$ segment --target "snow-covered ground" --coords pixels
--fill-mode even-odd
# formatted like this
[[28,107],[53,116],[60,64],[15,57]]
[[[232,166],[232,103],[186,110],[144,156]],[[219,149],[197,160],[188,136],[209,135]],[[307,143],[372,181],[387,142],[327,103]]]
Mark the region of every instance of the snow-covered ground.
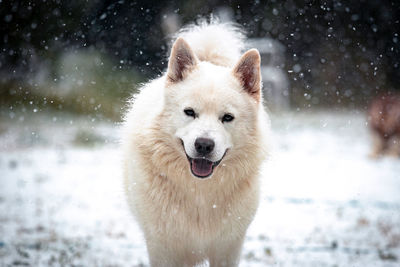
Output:
[[[248,232],[242,255],[241,266],[400,266],[400,160],[392,158],[374,160],[367,158],[371,143],[363,112],[318,112],[313,113],[288,113],[272,116],[273,134],[273,152],[263,171],[261,204],[256,217]],[[45,266],[148,266],[144,239],[126,207],[121,185],[121,167],[117,143],[118,125],[62,116],[58,117],[46,115],[29,118],[5,120],[0,123],[0,266],[18,265]]]

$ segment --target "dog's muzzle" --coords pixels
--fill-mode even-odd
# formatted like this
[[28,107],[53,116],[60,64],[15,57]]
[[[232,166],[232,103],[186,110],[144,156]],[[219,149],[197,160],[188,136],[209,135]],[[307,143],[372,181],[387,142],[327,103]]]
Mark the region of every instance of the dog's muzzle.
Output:
[[195,142],[195,147],[198,157],[192,158],[187,154],[185,149],[183,140],[181,140],[182,146],[190,165],[191,172],[195,177],[203,179],[211,176],[215,167],[219,165],[226,153],[226,150],[221,159],[215,162],[210,160],[207,158],[213,150],[215,143],[210,139],[202,138],[198,138]]

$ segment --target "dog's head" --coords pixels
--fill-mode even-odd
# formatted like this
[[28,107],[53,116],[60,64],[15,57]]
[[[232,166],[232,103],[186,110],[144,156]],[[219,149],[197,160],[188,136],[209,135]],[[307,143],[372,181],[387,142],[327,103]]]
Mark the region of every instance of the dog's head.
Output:
[[218,66],[198,59],[189,46],[183,39],[179,38],[173,45],[169,62],[166,80],[164,116],[168,122],[165,126],[178,142],[180,150],[186,155],[190,169],[193,175],[200,178],[205,178],[211,176],[216,166],[233,151],[237,153],[244,153],[241,148],[255,129],[261,98],[260,54],[254,49],[245,52],[233,68]]

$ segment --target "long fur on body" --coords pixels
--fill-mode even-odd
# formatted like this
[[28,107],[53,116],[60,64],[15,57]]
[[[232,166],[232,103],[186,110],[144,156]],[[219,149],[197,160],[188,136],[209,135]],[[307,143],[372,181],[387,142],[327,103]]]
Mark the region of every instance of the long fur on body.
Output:
[[[243,35],[232,26],[220,24],[203,25],[192,26],[182,31],[179,36],[187,42],[196,56],[193,69],[188,69],[186,73],[181,73],[183,81],[170,80],[168,72],[162,77],[146,84],[132,102],[131,110],[126,114],[123,144],[124,153],[125,189],[129,204],[144,233],[152,266],[193,266],[206,260],[213,266],[238,266],[240,251],[247,228],[254,216],[258,205],[259,186],[258,179],[259,168],[266,155],[266,146],[265,137],[268,131],[268,120],[260,100],[243,90],[233,88],[241,88],[241,81],[230,74],[231,70],[239,60],[243,43]],[[210,114],[217,111],[223,103],[231,101],[241,114],[237,116],[237,127],[226,130],[233,145],[208,179],[200,179],[193,176],[182,143],[176,135],[177,129],[181,123],[176,111],[177,105],[189,97]],[[184,91],[182,87],[201,88]],[[226,77],[219,85],[219,77]],[[252,87],[261,84],[250,83]]]

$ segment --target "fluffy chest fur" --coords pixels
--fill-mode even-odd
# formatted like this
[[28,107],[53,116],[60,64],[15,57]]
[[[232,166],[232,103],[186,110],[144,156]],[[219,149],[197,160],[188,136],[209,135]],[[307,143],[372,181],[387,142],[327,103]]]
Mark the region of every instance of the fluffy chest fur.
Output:
[[[137,217],[143,221],[142,226],[157,235],[167,235],[171,237],[180,237],[184,236],[198,242],[200,237],[205,240],[210,240],[243,232],[254,216],[258,203],[258,192],[257,167],[247,174],[246,179],[237,176],[245,174],[229,164],[235,164],[233,159],[223,166],[217,170],[211,179],[201,180],[194,177],[190,173],[186,159],[176,153],[168,142],[168,139],[153,137],[149,134],[137,139],[141,142],[138,158],[136,163],[141,166],[145,174],[137,177],[147,177],[143,179],[135,179],[134,190],[128,193],[140,199],[141,206],[136,205],[136,211],[140,213]],[[146,221],[152,221],[152,225],[146,225]],[[153,129],[154,133],[161,133],[157,129]]]

